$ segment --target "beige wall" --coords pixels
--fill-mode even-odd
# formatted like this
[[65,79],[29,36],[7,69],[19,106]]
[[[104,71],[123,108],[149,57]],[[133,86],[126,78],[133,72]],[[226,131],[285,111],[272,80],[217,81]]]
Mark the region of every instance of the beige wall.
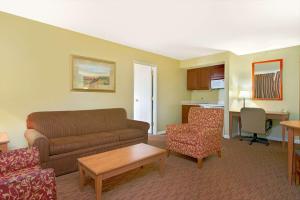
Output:
[[[245,105],[255,107],[261,107],[267,110],[274,111],[279,111],[286,110],[290,112],[290,119],[299,119],[299,105],[300,99],[299,95],[300,87],[299,89],[300,73],[300,46],[262,52],[240,56],[228,52],[214,55],[197,58],[189,60],[181,61],[180,66],[184,68],[191,68],[197,66],[203,66],[213,64],[217,64],[221,62],[225,62],[225,133],[225,137],[228,137],[228,116],[228,109],[238,109],[242,107],[242,102],[238,97],[239,90],[247,90],[251,91],[251,78],[252,62],[259,61],[282,58],[284,59],[283,70],[283,101],[257,101],[247,100]],[[279,123],[275,122],[271,132],[270,137],[274,139],[280,139],[281,135],[281,131]]]
[[[238,99],[238,92],[241,90],[247,90],[251,92],[252,84],[251,76],[252,68],[252,62],[258,61],[262,61],[274,59],[278,59],[282,58],[284,60],[283,67],[283,101],[258,101],[246,100],[246,106],[257,107],[261,107],[266,110],[275,111],[281,111],[286,110],[290,112],[290,119],[299,119],[299,87],[300,50],[300,46],[295,46],[297,47],[293,47],[257,53],[240,56],[238,56],[231,54],[230,59],[230,76],[229,89],[230,99],[229,103],[231,108],[238,108],[242,107],[242,101]],[[281,138],[281,131],[279,123],[277,122],[272,129],[271,135],[270,136],[274,138]]]
[[[186,60],[180,62],[180,67],[183,68],[187,69],[188,68],[203,67],[220,64],[224,64],[225,66],[225,88],[223,92],[221,94],[224,101],[224,128],[225,132],[224,137],[228,137],[229,123],[228,124],[229,114],[228,110],[229,108],[229,97],[228,93],[229,85],[229,60],[231,53],[227,52],[223,52],[225,53],[221,53],[197,58]],[[199,99],[199,95],[201,95],[205,94],[207,99],[211,99],[215,98],[214,95],[217,95],[213,92],[205,91],[192,91],[191,97],[194,101]]]
[[[95,38],[29,20],[6,14],[0,12],[0,24],[1,28],[0,39],[0,72],[1,76],[0,83],[0,131],[4,131],[8,133],[10,140],[9,148],[14,148],[21,147],[26,145],[23,134],[26,127],[25,119],[28,114],[35,111],[54,110],[92,109],[99,108],[122,107],[126,109],[130,118],[133,114],[133,61],[136,60],[158,65],[158,130],[164,130],[166,125],[172,123],[180,122],[180,102],[185,99],[189,98],[189,94],[186,90],[186,71],[179,68],[179,61],[147,52],[131,48]],[[116,72],[116,93],[86,92],[70,92],[71,77],[70,58],[71,54],[79,55],[114,61],[117,63]]]
[[199,102],[208,103],[223,103],[224,101],[224,94],[225,94],[223,89],[219,89],[217,90],[199,90],[191,91],[191,100]]

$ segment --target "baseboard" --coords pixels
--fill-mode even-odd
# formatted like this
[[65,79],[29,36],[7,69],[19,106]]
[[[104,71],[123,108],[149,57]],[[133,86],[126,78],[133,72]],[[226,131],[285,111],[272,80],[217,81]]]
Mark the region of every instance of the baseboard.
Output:
[[[273,141],[277,141],[281,142],[282,140],[282,138],[280,137],[272,136],[268,136],[267,139]],[[162,135],[166,133],[166,131],[164,130],[160,131],[159,131],[154,135]],[[231,139],[229,137],[229,134],[225,134],[224,133],[223,138],[227,139]],[[300,139],[295,139],[295,143],[298,144],[300,144]],[[285,140],[287,143],[287,138]]]
[[[280,137],[271,136],[267,136],[267,139],[274,141],[278,141],[281,142],[282,140],[282,138]],[[300,142],[299,138],[295,138],[294,142],[297,144],[300,144]],[[287,142],[287,138],[285,138],[286,143]]]
[[281,143],[282,139],[283,138],[272,136],[267,136],[268,141],[269,140],[276,141],[280,141]]
[[224,133],[223,138],[228,139],[230,139],[229,134],[225,134]]
[[159,131],[154,135],[162,135],[166,133],[166,131],[164,130],[160,131]]
[[[278,136],[280,137],[272,136],[267,136],[267,138],[268,140],[282,142],[282,137]],[[295,138],[295,142],[296,144],[300,144],[300,139],[299,138]],[[225,138],[229,138],[228,135],[224,135],[223,137]],[[285,138],[286,143],[287,142],[287,138]]]
[[[166,131],[164,130],[160,131],[159,131],[154,135],[161,135],[166,134]],[[224,136],[223,134],[223,138],[227,139],[231,139],[229,137],[229,134],[225,134]]]

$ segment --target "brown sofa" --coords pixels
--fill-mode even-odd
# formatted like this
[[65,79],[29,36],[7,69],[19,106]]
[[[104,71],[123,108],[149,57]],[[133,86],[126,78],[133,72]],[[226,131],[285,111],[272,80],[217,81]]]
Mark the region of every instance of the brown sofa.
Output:
[[121,147],[139,143],[147,143],[149,124],[145,122],[138,121],[127,119],[126,112],[123,108],[114,108],[112,109],[84,110],[78,111],[62,111],[36,112],[29,115],[27,119],[27,130],[25,133],[25,138],[27,139],[29,146],[37,146],[40,152],[42,167],[54,168],[56,175],[60,175],[72,172],[77,170],[77,158]]

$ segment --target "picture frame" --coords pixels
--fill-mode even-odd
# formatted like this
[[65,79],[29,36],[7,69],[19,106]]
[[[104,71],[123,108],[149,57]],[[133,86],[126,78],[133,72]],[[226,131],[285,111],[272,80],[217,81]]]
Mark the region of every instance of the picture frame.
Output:
[[71,55],[72,62],[71,60],[72,70],[72,91],[101,92],[115,92],[116,88],[116,63],[112,61],[108,61],[100,59],[93,58],[75,55]]

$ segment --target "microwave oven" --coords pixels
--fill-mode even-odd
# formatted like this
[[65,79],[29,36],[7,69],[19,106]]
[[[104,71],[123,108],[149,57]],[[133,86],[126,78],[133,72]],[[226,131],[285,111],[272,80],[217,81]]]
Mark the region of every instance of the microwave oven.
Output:
[[224,79],[219,79],[217,80],[211,80],[211,89],[224,89]]

